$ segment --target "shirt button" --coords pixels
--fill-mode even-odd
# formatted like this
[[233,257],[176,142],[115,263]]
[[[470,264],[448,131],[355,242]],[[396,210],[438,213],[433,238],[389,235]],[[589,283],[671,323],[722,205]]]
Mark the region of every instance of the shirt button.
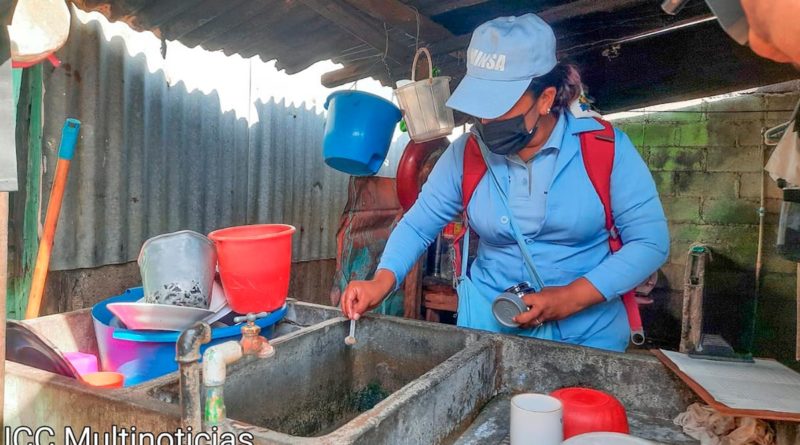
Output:
[[534,240],[532,238],[528,238],[525,240],[526,244],[530,245],[534,243]]
[[506,216],[502,216],[500,219],[501,223],[503,224],[507,224],[509,222],[509,218]]

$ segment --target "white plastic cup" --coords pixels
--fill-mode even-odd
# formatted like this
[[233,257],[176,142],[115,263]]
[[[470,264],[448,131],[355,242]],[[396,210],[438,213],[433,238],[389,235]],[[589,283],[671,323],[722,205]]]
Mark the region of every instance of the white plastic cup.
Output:
[[563,410],[562,403],[556,398],[541,394],[520,394],[511,398],[510,425],[510,435],[511,445],[561,445],[563,438],[563,425],[562,418]]

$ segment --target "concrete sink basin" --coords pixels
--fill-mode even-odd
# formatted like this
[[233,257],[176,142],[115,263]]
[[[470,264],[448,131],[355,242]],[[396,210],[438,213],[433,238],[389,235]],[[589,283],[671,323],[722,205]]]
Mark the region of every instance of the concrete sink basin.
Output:
[[[356,346],[344,345],[350,322],[340,317],[282,336],[273,342],[277,354],[269,359],[248,358],[229,367],[224,392],[230,428],[250,432],[261,444],[502,444],[508,437],[510,396],[524,392],[547,393],[563,387],[584,386],[604,390],[618,397],[627,408],[633,434],[665,444],[694,444],[670,421],[692,401],[694,396],[651,355],[616,354],[553,343],[457,329],[453,327],[385,317],[368,317],[358,323]],[[151,395],[177,405],[177,382],[173,380],[153,388]]]
[[[369,316],[358,323],[355,347],[344,345],[350,325],[335,308],[293,302],[272,343],[277,355],[267,359],[247,358],[230,366],[224,392],[229,430],[252,433],[257,444],[502,444],[507,440],[509,397],[522,392],[546,393],[567,386],[584,386],[604,390],[616,396],[625,405],[634,435],[668,444],[694,444],[670,421],[696,399],[689,389],[649,354],[617,354],[548,342],[460,329],[450,326],[382,316]],[[180,426],[177,372],[150,382],[118,390],[101,390],[83,386],[77,381],[7,361],[6,398],[6,425],[49,426],[60,432],[66,425],[75,428],[91,427],[94,432],[110,431],[111,426],[135,426],[140,431],[173,431]],[[39,333],[49,337],[60,349],[92,352],[93,332],[87,311],[37,319],[29,323]]]
[[[459,423],[467,420],[471,412],[490,399],[493,388],[494,374],[492,342],[487,340],[479,341],[467,332],[441,326],[412,323],[386,323],[386,319],[365,318],[357,324],[357,345],[349,346],[343,342],[349,331],[349,321],[340,318],[285,335],[272,342],[277,354],[269,359],[247,358],[229,366],[224,392],[228,417],[233,427],[247,430],[266,443],[301,443],[312,440],[334,443],[400,443],[389,438],[402,433],[402,428],[430,430],[432,441],[446,437],[439,423],[454,414]],[[177,404],[177,381],[151,389],[153,397]],[[376,429],[375,419],[394,419],[402,415],[414,423],[396,424],[390,421]],[[441,399],[430,389],[439,384],[447,386],[448,399]],[[415,432],[411,443],[420,443]],[[476,356],[485,356],[483,360],[475,361]]]

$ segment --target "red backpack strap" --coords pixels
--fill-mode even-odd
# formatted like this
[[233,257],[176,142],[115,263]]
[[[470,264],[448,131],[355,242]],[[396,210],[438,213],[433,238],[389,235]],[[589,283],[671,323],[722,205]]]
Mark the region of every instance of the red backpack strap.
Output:
[[[458,234],[454,240],[454,248],[455,252],[454,265],[454,270],[456,274],[460,274],[461,270],[462,252],[461,253],[462,245],[461,241],[467,232],[468,225],[467,212],[467,208],[474,192],[482,178],[488,170],[484,159],[481,153],[479,145],[473,135],[469,135],[465,146],[462,179],[462,218],[464,225],[464,229]],[[468,255],[467,251],[464,255]]]
[[[609,235],[609,246],[612,253],[618,251],[622,246],[622,241],[619,236],[613,217],[611,204],[610,187],[611,176],[613,169],[615,150],[615,141],[614,130],[610,123],[597,118],[597,121],[603,125],[602,130],[581,133],[580,138],[582,155],[588,176],[596,191],[603,205],[605,214],[605,226]],[[638,305],[632,289],[621,297],[628,317],[631,331],[631,339],[633,343],[639,345],[644,343],[644,332]]]
[[611,174],[613,169],[615,150],[615,141],[614,130],[610,123],[599,119],[595,119],[604,126],[602,130],[580,133],[580,139],[582,156],[587,174],[603,205],[605,214],[605,227],[609,234],[609,244],[612,252],[616,252],[623,246],[614,223],[611,204],[610,187]]
[[487,168],[478,143],[473,135],[469,135],[465,146],[462,181],[462,207],[465,212],[473,194],[479,183],[487,171]]

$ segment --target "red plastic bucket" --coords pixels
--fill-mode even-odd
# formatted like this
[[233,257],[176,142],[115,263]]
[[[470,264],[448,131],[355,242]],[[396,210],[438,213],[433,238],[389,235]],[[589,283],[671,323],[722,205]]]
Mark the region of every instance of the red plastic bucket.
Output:
[[292,226],[280,224],[262,224],[226,228],[211,232],[208,237],[216,244],[221,280],[230,306],[234,312],[241,313],[272,311],[280,308],[285,302],[288,292],[292,250],[292,236],[296,229]]
[[582,434],[596,432],[612,432],[629,434],[629,426],[625,409],[621,402],[613,396],[602,391],[587,388],[574,387],[560,389],[549,394],[562,402],[563,410],[564,439]]

